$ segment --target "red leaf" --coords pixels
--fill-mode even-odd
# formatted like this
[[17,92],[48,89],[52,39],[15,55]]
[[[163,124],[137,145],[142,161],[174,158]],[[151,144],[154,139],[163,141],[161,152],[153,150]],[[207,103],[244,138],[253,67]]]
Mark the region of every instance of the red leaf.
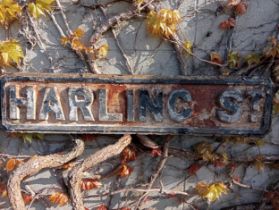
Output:
[[236,22],[234,18],[230,18],[224,21],[219,24],[219,28],[223,30],[228,30],[234,28],[236,24]]
[[31,202],[33,198],[32,195],[24,193],[22,193],[22,195],[24,202],[26,205],[30,203]]
[[198,170],[203,166],[197,163],[193,163],[192,165],[188,167],[187,171],[190,176],[195,175]]
[[95,209],[97,210],[108,210],[108,207],[104,204],[102,204]]
[[162,155],[162,153],[161,149],[153,149],[151,152],[151,156],[153,157],[157,157]]

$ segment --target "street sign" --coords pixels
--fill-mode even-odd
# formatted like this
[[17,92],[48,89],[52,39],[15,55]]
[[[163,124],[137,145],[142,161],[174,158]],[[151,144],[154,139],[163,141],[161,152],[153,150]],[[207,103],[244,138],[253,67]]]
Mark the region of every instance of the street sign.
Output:
[[272,89],[270,80],[239,78],[188,77],[163,78],[155,76],[142,76],[98,75],[87,74],[83,75],[76,75],[66,74],[62,75],[48,74],[18,74],[2,76],[1,83],[1,103],[2,125],[7,131],[26,132],[67,133],[106,133],[115,134],[130,133],[153,134],[178,134],[211,135],[261,135],[267,132],[270,126],[272,103]]

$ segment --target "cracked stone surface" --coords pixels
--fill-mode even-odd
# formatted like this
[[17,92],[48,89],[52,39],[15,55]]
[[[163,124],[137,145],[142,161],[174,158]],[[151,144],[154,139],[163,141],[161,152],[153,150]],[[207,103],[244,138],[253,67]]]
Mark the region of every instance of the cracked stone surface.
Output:
[[[193,52],[200,58],[209,59],[210,52],[217,51],[224,55],[230,50],[239,52],[243,56],[255,52],[261,52],[265,46],[267,38],[274,34],[279,22],[279,0],[246,0],[249,6],[246,14],[237,18],[236,28],[229,32],[223,31],[218,28],[220,22],[228,18],[227,15],[215,15],[216,10],[223,1],[207,0],[167,0],[159,4],[158,8],[171,8],[178,9],[183,16],[183,20],[178,29],[179,37],[183,40],[187,39],[193,42],[194,46]],[[187,69],[181,69],[174,47],[163,40],[150,36],[146,30],[144,19],[140,18],[135,20],[124,22],[114,28],[118,40],[130,61],[133,74],[152,74],[170,76],[182,74],[189,75],[219,75],[218,69],[187,55],[183,58],[187,64]],[[16,23],[11,26],[10,36],[20,40],[25,50],[25,65],[23,70],[27,72],[72,73],[79,73],[87,71],[83,64],[73,52],[60,45],[60,35],[48,15],[35,22],[43,45],[31,47],[18,31],[20,26]],[[197,181],[204,181],[211,182],[223,180],[222,169],[217,170],[209,166],[203,166],[196,175],[189,178],[186,169],[193,162],[172,157],[168,160],[165,168],[159,179],[164,185],[165,189],[186,190],[193,190]],[[93,208],[102,203],[108,203],[108,197],[97,198],[88,196],[142,182],[147,182],[159,159],[143,154],[136,161],[129,164],[133,169],[133,173],[127,178],[119,179],[112,177],[102,180],[103,186],[99,189],[85,193],[85,206]],[[104,4],[110,0],[86,0],[74,1],[65,0],[61,1],[71,29],[82,27],[86,33],[82,41],[89,45],[89,39],[95,28],[106,19],[99,10],[93,10],[86,7],[100,2]],[[53,153],[69,147],[69,137],[64,135],[47,135],[45,141],[34,141],[30,144],[25,144],[17,138],[11,138],[6,132],[1,132],[0,139],[1,152],[13,155],[28,155]],[[230,155],[245,157],[258,154],[279,155],[279,116],[273,116],[271,132],[264,137],[265,141],[273,144],[267,144],[259,148],[248,145],[230,144],[219,147],[219,152],[228,150]],[[201,209],[218,209],[232,205],[259,201],[261,195],[257,191],[240,189],[235,186],[229,193],[210,205],[196,196],[190,197],[188,201],[193,203]],[[108,58],[97,62],[98,69],[105,74],[128,74],[127,67],[124,59],[111,32],[106,32],[99,44],[108,43],[110,47]],[[257,188],[265,189],[269,183],[278,179],[278,170],[270,170],[266,168],[263,172],[258,172],[253,165],[246,167],[241,166],[236,169],[236,174],[243,178],[243,182]],[[59,173],[53,170],[45,170],[35,176],[29,178],[22,184],[24,190],[27,186],[35,191],[54,186],[61,185],[62,181]],[[166,199],[152,199],[145,202],[144,209],[192,209],[189,205],[170,197]],[[210,142],[217,146],[213,138],[183,135],[175,138],[171,145],[186,149],[202,141]],[[118,137],[98,135],[94,141],[86,142],[86,150],[80,160],[103,146],[113,142]],[[120,162],[117,157],[92,169],[89,173],[103,173],[110,170]],[[108,17],[115,15],[128,10],[130,5],[124,1],[111,6],[106,12]],[[57,210],[66,210],[72,208],[69,206],[57,207],[35,202],[29,209],[36,210],[50,209]],[[130,201],[122,199],[123,193],[113,196],[110,205],[110,209],[116,209]],[[55,10],[54,14],[63,30],[67,30],[59,13]],[[4,200],[0,199],[0,209],[9,209]],[[5,40],[5,31],[0,29],[0,39]],[[157,136],[153,138],[158,142],[164,141],[164,137]],[[25,31],[31,33],[31,26],[24,26]],[[7,69],[6,72],[16,72],[16,69]],[[130,200],[138,194],[130,194]],[[158,181],[155,186],[161,186]]]

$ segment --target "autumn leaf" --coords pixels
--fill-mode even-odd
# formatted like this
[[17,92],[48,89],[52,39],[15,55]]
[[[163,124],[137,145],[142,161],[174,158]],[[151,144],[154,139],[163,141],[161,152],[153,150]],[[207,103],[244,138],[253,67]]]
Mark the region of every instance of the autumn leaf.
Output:
[[159,149],[152,149],[151,152],[151,156],[154,157],[158,157],[162,155],[162,153],[161,149],[157,148]]
[[118,170],[118,176],[123,177],[129,176],[132,172],[132,168],[130,167],[126,164],[122,164]]
[[198,182],[195,188],[197,192],[202,198],[206,199],[210,202],[213,202],[220,198],[222,195],[223,194],[227,194],[228,190],[227,186],[223,183],[222,182],[218,182],[210,184],[209,184],[202,182]]
[[43,140],[44,138],[44,134],[36,133],[19,133],[16,135],[24,141],[24,143],[32,143],[33,140]]
[[268,39],[268,42],[266,48],[265,46],[264,53],[265,57],[270,58],[279,58],[279,42],[276,38],[276,37],[273,36]]
[[234,8],[237,15],[242,15],[246,13],[247,12],[247,8],[248,8],[247,4],[243,2],[241,2],[234,7],[236,8]]
[[6,27],[11,23],[16,20],[20,17],[22,13],[22,9],[18,3],[13,0],[2,0],[0,4],[0,23],[1,25]]
[[104,204],[102,204],[95,209],[97,210],[108,210],[108,207]]
[[49,196],[48,198],[50,202],[59,206],[63,206],[67,204],[69,200],[68,196],[64,193],[60,192],[56,192],[50,195]]
[[221,55],[217,52],[211,52],[210,54],[210,58],[211,62],[219,64],[220,64],[224,63],[222,61]]
[[18,65],[23,57],[24,57],[22,48],[17,40],[9,40],[5,41],[0,41],[0,66],[5,67],[9,66],[13,64],[17,64]]
[[85,191],[101,187],[102,185],[102,183],[95,179],[89,178],[85,178],[84,180],[83,178],[81,185],[81,189]]
[[98,59],[102,59],[107,57],[109,49],[109,45],[108,44],[104,44],[96,50],[96,56]]
[[195,175],[196,175],[197,171],[203,166],[197,163],[194,163],[188,167],[187,171],[190,176]]
[[32,195],[28,194],[23,192],[22,194],[23,200],[25,204],[25,205],[30,204],[30,203],[33,199]]
[[273,112],[274,114],[278,114],[279,112],[279,91],[277,91],[274,96],[273,101]]
[[201,156],[201,158],[205,161],[213,161],[215,160],[215,156],[212,151],[211,145],[207,143],[199,143],[195,148],[196,151],[199,156]]
[[191,41],[187,40],[185,40],[183,44],[183,47],[184,49],[187,53],[192,54],[193,52],[193,43]]
[[146,1],[144,0],[134,0],[135,5],[138,7],[139,7]]
[[8,196],[6,184],[2,183],[0,183],[0,195],[3,199],[4,198]]
[[56,0],[37,0],[34,2],[32,2],[28,4],[28,10],[32,17],[34,17],[36,19],[40,18],[41,16],[45,15],[45,12],[50,12],[52,10],[52,6],[55,1]]
[[228,0],[227,2],[227,6],[234,6],[238,5],[241,1],[242,0]]
[[170,38],[174,33],[176,33],[178,23],[181,21],[181,17],[179,11],[177,10],[166,9],[162,9],[158,11],[151,10],[153,11],[150,11],[147,17],[147,28],[148,30],[152,35],[166,38]]
[[228,53],[227,60],[229,68],[235,68],[239,67],[240,63],[240,57],[238,53],[234,51],[231,51]]
[[6,163],[6,164],[5,168],[7,172],[10,172],[14,170],[22,161],[14,158],[9,159]]
[[261,60],[261,55],[256,53],[254,53],[247,55],[245,58],[245,60],[249,67],[251,67],[251,66],[259,64]]
[[125,148],[122,152],[120,158],[121,156],[121,159],[122,163],[123,163],[136,160],[136,153],[135,149],[132,149],[134,148],[128,146],[128,147]]
[[254,165],[259,172],[262,172],[264,170],[265,166],[263,159],[264,161],[264,157],[261,155],[259,155],[255,158]]
[[236,24],[236,22],[234,18],[230,18],[226,20],[221,22],[219,25],[219,28],[223,30],[228,30],[234,28]]

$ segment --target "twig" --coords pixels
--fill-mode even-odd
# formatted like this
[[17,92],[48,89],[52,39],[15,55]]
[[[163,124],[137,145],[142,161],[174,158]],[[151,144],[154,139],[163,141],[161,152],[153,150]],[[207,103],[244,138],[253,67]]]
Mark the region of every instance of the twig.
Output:
[[[129,73],[129,74],[133,74],[132,68],[130,62],[130,61],[124,50],[121,45],[117,35],[114,29],[112,27],[111,30],[117,45],[125,61],[126,66]],[[103,7],[100,7],[100,9],[105,17],[107,18],[106,12],[105,11]],[[118,25],[118,23],[115,24]]]
[[42,169],[49,168],[55,168],[60,166],[68,162],[82,154],[84,150],[84,142],[79,139],[75,139],[75,145],[73,149],[69,152],[64,154],[59,153],[42,156],[34,156],[30,158],[27,162],[23,163],[16,168],[11,175],[8,181],[7,188],[9,198],[12,206],[14,210],[26,210],[26,209],[21,193],[20,183],[27,177],[34,175],[41,171]]
[[169,148],[170,140],[173,138],[170,136],[168,136],[164,145],[162,158],[161,159],[158,165],[157,169],[153,175],[150,182],[147,187],[147,191],[140,197],[136,205],[136,209],[140,208],[140,207],[142,203],[148,195],[149,194],[148,190],[150,190],[153,186],[155,182],[160,175],[167,161]]
[[72,34],[72,30],[70,28],[65,14],[61,5],[60,0],[56,0],[56,3],[58,7],[62,17],[64,23],[66,27],[67,31],[68,34]]
[[107,146],[108,147],[103,148],[95,153],[86,158],[82,163],[75,166],[73,168],[69,173],[68,178],[69,192],[70,190],[71,199],[73,207],[76,210],[84,209],[84,208],[81,191],[81,183],[83,175],[83,172],[96,165],[104,161],[121,153],[123,149],[131,143],[131,136],[129,135],[125,135],[117,141],[115,144]]

